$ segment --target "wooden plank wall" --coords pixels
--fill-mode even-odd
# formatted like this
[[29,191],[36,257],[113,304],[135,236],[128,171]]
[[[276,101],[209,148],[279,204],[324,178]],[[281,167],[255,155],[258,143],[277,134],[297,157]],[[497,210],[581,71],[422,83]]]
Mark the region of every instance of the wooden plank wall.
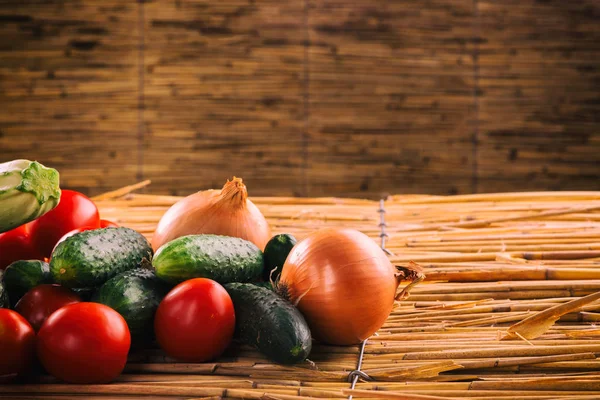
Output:
[[469,136],[473,128],[470,122],[473,106],[472,28],[473,10],[471,2],[458,0],[431,0],[420,2],[379,0],[375,1],[311,0],[309,11],[309,70],[310,75],[309,172],[310,194],[328,194],[332,189],[358,197],[365,192],[376,194],[387,192],[425,192],[445,193],[470,192],[473,171],[472,148]]
[[480,38],[478,45],[478,115],[479,125],[477,153],[478,173],[477,190],[483,192],[537,189],[562,190],[567,189],[584,190],[600,188],[600,2],[596,0],[586,1],[564,1],[478,0],[479,17],[477,31]]
[[253,195],[341,196],[378,197],[387,193],[462,193],[494,191],[600,189],[600,3],[594,0],[563,1],[557,0],[425,0],[417,2],[405,0],[162,0],[131,2],[112,0],[0,0],[0,162],[18,158],[36,159],[61,169],[63,185],[93,194],[149,178],[153,180],[149,192],[181,194],[221,185],[228,176],[244,176]]
[[64,185],[92,193],[135,181],[138,170],[137,108],[138,104],[137,61],[138,32],[135,28],[138,15],[137,4],[118,0],[86,1],[8,1],[0,0],[0,162],[20,158],[35,159],[59,169]]
[[153,180],[153,190],[184,194],[202,188],[221,187],[228,176],[242,176],[254,194],[303,195],[303,149],[302,139],[304,127],[303,102],[303,76],[302,3],[295,1],[266,0],[256,4],[246,1],[229,0],[225,1],[158,1],[144,3],[145,38],[144,55],[144,177]]

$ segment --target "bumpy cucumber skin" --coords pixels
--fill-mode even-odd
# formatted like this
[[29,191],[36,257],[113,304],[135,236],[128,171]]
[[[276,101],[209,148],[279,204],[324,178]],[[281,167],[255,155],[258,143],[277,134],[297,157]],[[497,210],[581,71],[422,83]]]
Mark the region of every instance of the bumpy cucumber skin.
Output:
[[13,306],[31,289],[41,284],[52,283],[52,277],[50,273],[50,268],[48,263],[38,260],[22,260],[11,263],[4,272],[3,281],[7,292]]
[[309,356],[312,346],[311,334],[308,326],[303,316],[292,304],[275,293],[265,288],[246,283],[231,283],[224,286],[233,301],[236,315],[236,336],[248,344],[255,346],[270,359],[281,364],[292,364],[303,361]]
[[152,263],[157,276],[164,281],[174,285],[193,278],[209,278],[222,284],[232,282],[248,282],[261,276],[264,268],[263,254],[257,246],[250,242],[239,238],[216,235],[203,234],[183,236],[165,244],[157,250]]
[[267,281],[271,280],[276,281],[280,274],[287,257],[292,249],[297,244],[297,240],[292,234],[279,234],[270,239],[266,245],[264,251],[265,267],[263,277]]
[[133,229],[122,227],[116,228],[105,228],[81,232],[68,238],[59,244],[53,252],[50,264],[51,273],[55,282],[71,288],[80,288],[97,287],[119,273],[139,267],[143,260],[151,261],[152,249],[150,244],[145,237]]
[[7,291],[3,281],[3,272],[4,271],[0,270],[0,308],[10,308],[10,303]]
[[152,271],[141,268],[137,268],[119,274],[105,282],[94,294],[91,300],[108,306],[121,314],[127,323],[131,333],[134,344],[141,344],[150,342],[153,337],[153,326],[155,313],[160,303],[169,290],[169,286],[157,278]]
[[261,287],[267,289],[271,291],[273,291],[273,287],[271,283],[272,282],[251,282],[253,285]]

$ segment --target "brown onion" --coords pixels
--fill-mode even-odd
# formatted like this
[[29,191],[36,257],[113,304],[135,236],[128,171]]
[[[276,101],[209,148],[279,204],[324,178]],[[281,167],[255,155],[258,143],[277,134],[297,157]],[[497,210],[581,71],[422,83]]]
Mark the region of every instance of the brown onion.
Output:
[[386,255],[374,241],[362,233],[352,229],[323,229],[311,235],[294,247],[285,262],[278,285],[279,292],[297,306],[305,317],[315,338],[326,343],[340,345],[356,344],[368,338],[381,327],[391,312],[396,296],[397,289],[402,279],[407,278],[412,279],[414,284],[424,278],[419,268],[399,269],[393,266]]
[[208,190],[195,193],[179,201],[170,208],[161,218],[152,239],[152,246],[155,251],[165,243],[182,236],[194,234],[215,234],[242,238],[251,242],[262,250],[271,237],[271,233],[268,223],[260,211],[248,198],[247,190],[241,178],[234,177],[232,181],[228,181],[221,190]]

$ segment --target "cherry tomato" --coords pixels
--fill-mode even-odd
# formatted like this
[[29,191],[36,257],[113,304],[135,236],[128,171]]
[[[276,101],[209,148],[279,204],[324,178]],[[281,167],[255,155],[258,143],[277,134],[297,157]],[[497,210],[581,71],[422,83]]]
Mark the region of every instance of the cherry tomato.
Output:
[[11,230],[0,234],[0,269],[4,270],[9,265],[13,262],[18,260],[37,259],[41,259],[39,254],[32,245],[29,230],[27,225],[23,225]]
[[84,195],[78,192],[70,190],[62,190],[60,201],[57,207],[39,218],[29,223],[33,245],[38,249],[42,256],[49,257],[53,248],[60,238],[67,233],[77,228],[84,227],[89,227],[95,229],[100,227],[100,220],[98,210],[93,201]]
[[58,378],[67,382],[84,384],[99,383],[107,383],[118,377],[125,366],[130,346],[130,334],[127,324],[121,315],[112,309],[102,304],[82,302],[65,306],[53,313],[44,323],[38,334],[37,353],[42,364],[49,373]]
[[100,221],[100,226],[101,228],[114,227],[119,227],[119,225],[111,221],[102,219]]
[[34,358],[35,352],[35,335],[34,331],[28,322],[20,315],[16,312],[8,309],[0,309],[0,376],[12,374],[20,374],[26,372],[29,368]]
[[53,284],[43,284],[35,287],[28,291],[18,302],[15,307],[15,311],[22,315],[31,325],[36,332],[40,329],[44,321],[55,311],[62,307],[70,304],[77,303],[81,301],[80,297],[74,292],[68,288]]
[[165,352],[170,356],[187,362],[203,362],[217,357],[224,351],[231,341],[235,326],[235,314],[232,300],[224,288],[216,282],[206,278],[197,278],[183,282],[170,291],[160,304],[156,312],[154,325],[157,341]]

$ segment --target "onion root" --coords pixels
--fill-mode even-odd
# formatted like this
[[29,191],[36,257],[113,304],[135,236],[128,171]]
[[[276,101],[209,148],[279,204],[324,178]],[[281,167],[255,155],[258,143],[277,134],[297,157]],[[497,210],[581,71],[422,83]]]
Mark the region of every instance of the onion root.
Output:
[[409,297],[410,291],[414,287],[421,282],[426,278],[423,268],[415,262],[411,261],[405,266],[395,266],[398,271],[395,276],[399,283],[405,280],[407,280],[411,282],[396,295],[395,300],[403,300]]

